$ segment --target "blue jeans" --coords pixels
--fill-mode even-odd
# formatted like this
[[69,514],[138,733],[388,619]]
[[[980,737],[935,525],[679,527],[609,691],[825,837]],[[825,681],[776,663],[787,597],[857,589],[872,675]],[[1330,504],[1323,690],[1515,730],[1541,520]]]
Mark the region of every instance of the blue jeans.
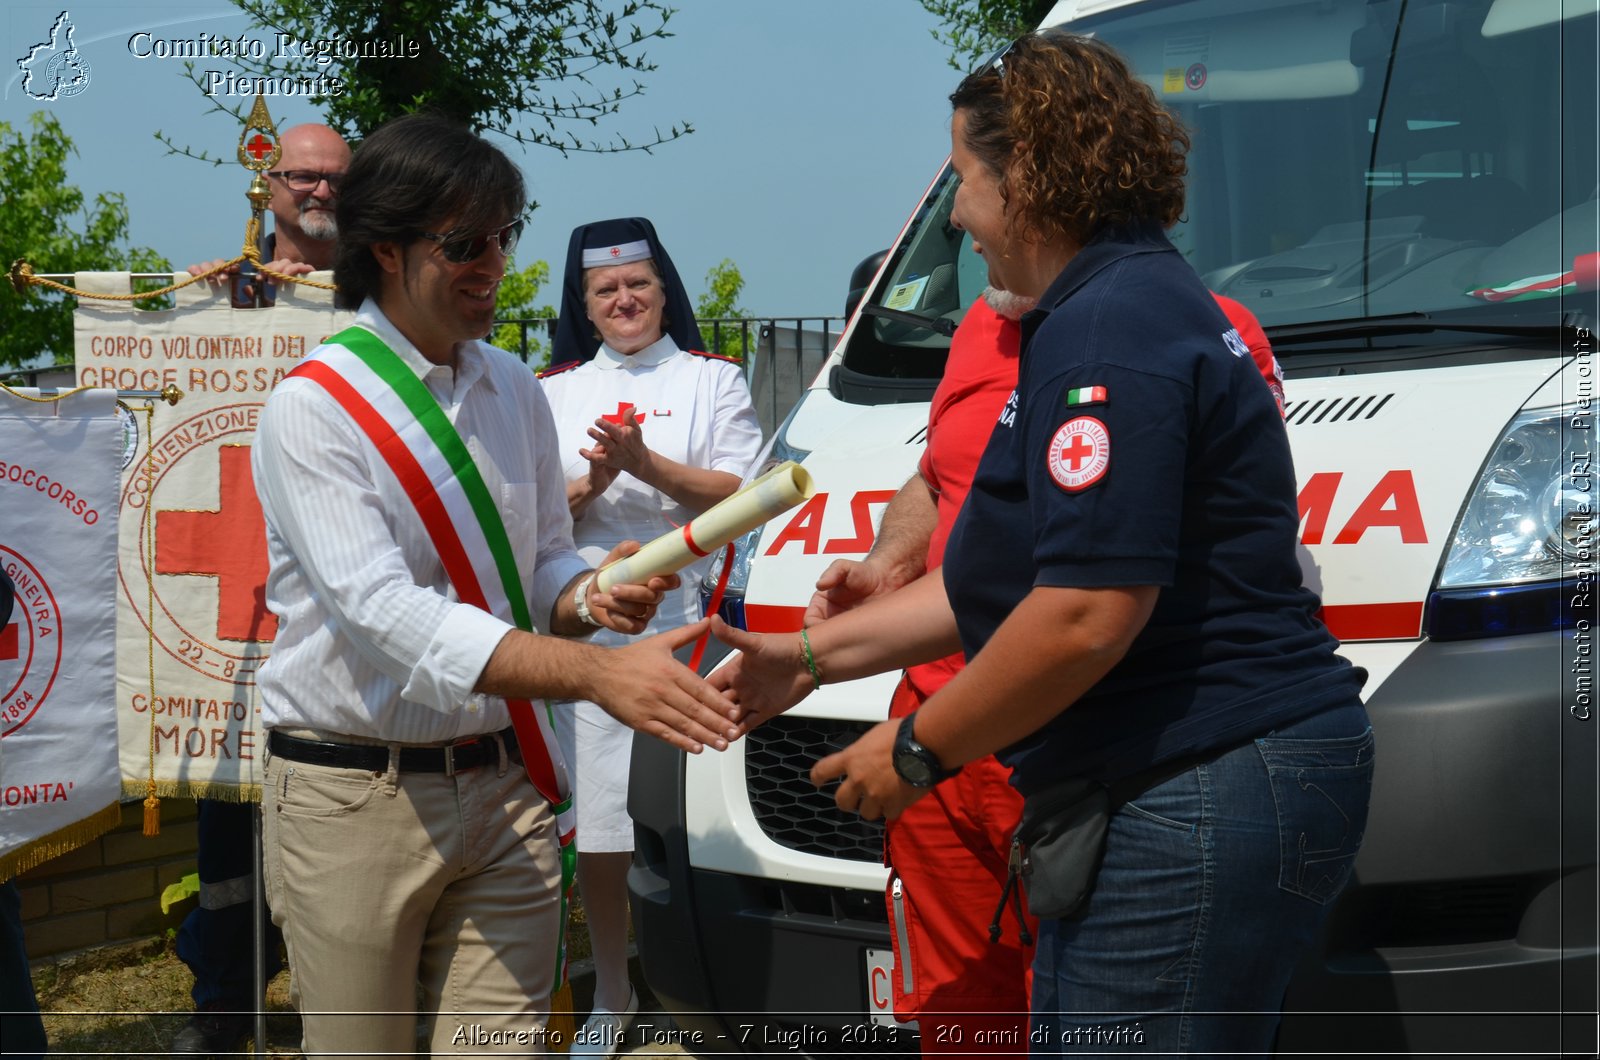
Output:
[[1287,725],[1147,790],[1117,810],[1110,822],[1102,868],[1084,911],[1077,919],[1041,921],[1034,971],[1032,1054],[1110,1053],[1270,1053],[1287,984],[1350,875],[1366,824],[1375,743],[1362,705],[1352,703]]

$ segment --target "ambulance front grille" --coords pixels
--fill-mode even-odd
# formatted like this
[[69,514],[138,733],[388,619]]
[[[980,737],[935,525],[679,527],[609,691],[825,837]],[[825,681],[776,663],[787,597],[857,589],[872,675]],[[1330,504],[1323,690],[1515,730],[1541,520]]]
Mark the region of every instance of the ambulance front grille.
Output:
[[817,759],[848,746],[871,726],[866,723],[802,717],[778,716],[746,736],[745,761],[746,786],[752,811],[763,832],[774,842],[791,849],[816,855],[882,864],[883,827],[880,821],[868,822],[836,808],[831,787],[820,790],[812,786],[807,774]]
[[1319,398],[1308,401],[1288,401],[1285,405],[1285,421],[1291,425],[1362,421],[1374,419],[1395,395],[1390,393],[1382,395],[1372,394],[1333,398]]

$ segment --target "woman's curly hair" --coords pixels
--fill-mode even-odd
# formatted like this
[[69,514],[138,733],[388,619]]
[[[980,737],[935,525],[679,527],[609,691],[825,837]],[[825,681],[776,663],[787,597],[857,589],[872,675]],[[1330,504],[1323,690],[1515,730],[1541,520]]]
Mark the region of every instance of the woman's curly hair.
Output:
[[1114,50],[1100,41],[1056,29],[1020,37],[994,64],[967,76],[949,98],[954,110],[965,112],[965,145],[999,178],[1001,193],[1020,229],[1047,242],[1063,237],[1082,245],[1104,226],[1151,220],[1170,228],[1183,214],[1188,133]]

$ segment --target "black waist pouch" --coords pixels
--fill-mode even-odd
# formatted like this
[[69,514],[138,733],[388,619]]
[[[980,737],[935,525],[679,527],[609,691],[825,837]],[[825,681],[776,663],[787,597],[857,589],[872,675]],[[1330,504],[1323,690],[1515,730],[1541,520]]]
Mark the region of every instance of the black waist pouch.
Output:
[[1040,919],[1064,919],[1079,912],[1091,892],[1102,861],[1109,822],[1115,806],[1106,784],[1083,778],[1071,778],[1025,798],[1021,818],[1015,834],[1015,844],[1020,850],[1020,876],[1026,895],[1028,910]]

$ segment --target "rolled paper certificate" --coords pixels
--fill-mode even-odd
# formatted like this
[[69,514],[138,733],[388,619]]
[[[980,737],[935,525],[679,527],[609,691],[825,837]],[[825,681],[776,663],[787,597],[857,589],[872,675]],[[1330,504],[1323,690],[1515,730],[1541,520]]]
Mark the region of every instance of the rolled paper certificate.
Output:
[[653,576],[674,573],[717,550],[812,496],[814,489],[810,476],[798,462],[786,461],[705,512],[683,527],[671,531],[644,545],[639,551],[604,568],[598,573],[598,589],[605,593],[615,584],[641,583]]

